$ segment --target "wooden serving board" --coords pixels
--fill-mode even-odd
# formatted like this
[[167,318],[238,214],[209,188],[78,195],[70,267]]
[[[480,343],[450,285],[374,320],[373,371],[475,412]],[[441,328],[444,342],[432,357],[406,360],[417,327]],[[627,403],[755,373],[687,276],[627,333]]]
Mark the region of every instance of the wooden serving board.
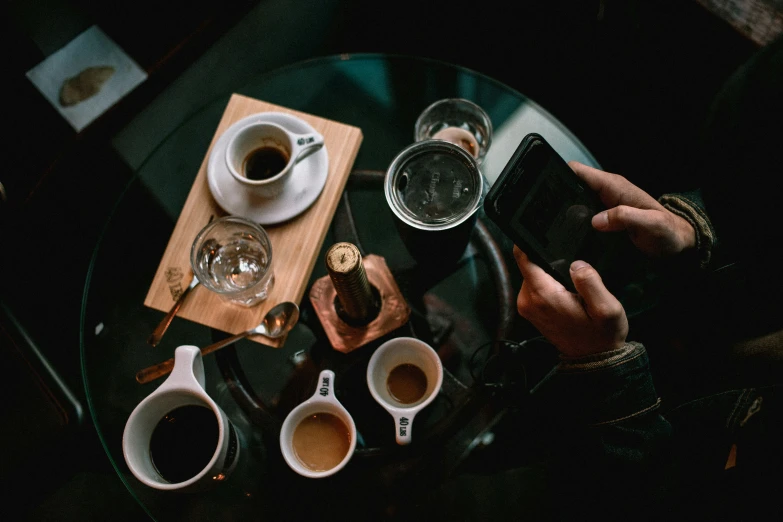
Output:
[[[220,135],[235,122],[244,117],[261,112],[281,112],[291,114],[307,122],[324,136],[329,168],[326,183],[321,193],[311,207],[285,223],[264,226],[272,243],[275,284],[267,300],[252,308],[246,308],[226,302],[218,295],[199,285],[187,297],[176,318],[182,318],[233,334],[248,330],[258,325],[271,307],[283,301],[301,301],[322,244],[348,178],[363,138],[361,130],[355,127],[240,95],[233,94],[228,104],[200,168],[144,301],[145,305],[165,313],[171,308],[182,291],[189,285],[192,275],[189,258],[191,245],[197,233],[214,217],[228,215],[215,201],[208,187],[207,166],[210,153]],[[255,335],[252,340],[275,347],[282,346],[284,339],[275,341]]]

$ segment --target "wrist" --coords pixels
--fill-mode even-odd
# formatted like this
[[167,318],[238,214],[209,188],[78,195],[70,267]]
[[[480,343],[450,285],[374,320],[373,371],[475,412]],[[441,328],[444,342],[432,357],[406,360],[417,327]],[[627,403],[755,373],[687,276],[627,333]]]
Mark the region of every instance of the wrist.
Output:
[[679,248],[679,252],[686,252],[697,248],[697,240],[695,228],[691,224],[690,222],[683,218],[674,214],[671,215],[675,220],[675,228],[677,235],[677,239]]
[[711,221],[705,212],[698,193],[689,193],[687,194],[666,194],[660,197],[659,201],[672,215],[685,221],[690,225],[690,230],[685,230],[683,247],[693,242],[692,248],[687,248],[682,251],[696,252],[696,265],[705,269],[709,264],[716,237]]
[[616,359],[624,357],[636,350],[641,346],[639,343],[631,342],[624,342],[620,346],[590,354],[574,355],[568,355],[561,352],[559,357],[561,362],[559,366],[561,370],[584,370],[611,365]]
[[578,344],[571,346],[555,346],[558,350],[559,354],[562,359],[578,359],[584,357],[600,357],[601,355],[621,349],[627,344],[624,339],[613,342],[597,344]]
[[551,407],[569,421],[582,425],[614,424],[649,413],[659,407],[660,402],[652,381],[647,354],[643,346],[639,343],[629,342],[619,349],[601,353],[594,356],[571,359],[562,358],[551,378],[534,392],[549,401]]

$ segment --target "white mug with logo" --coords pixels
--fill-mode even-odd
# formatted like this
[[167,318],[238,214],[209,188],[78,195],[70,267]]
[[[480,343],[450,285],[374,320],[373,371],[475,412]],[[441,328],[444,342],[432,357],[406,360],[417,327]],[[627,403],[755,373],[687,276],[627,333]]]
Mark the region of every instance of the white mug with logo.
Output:
[[296,134],[275,123],[267,122],[254,122],[241,127],[227,144],[225,156],[226,165],[231,175],[241,184],[247,187],[256,194],[265,198],[271,198],[280,195],[286,182],[293,172],[297,163],[324,146],[324,137],[319,133],[303,134]]
[[391,414],[394,420],[396,442],[401,445],[411,444],[412,436],[412,424],[415,416],[435,399],[441,388],[443,377],[443,367],[437,352],[425,342],[411,337],[398,337],[383,343],[375,352],[369,361],[366,375],[368,388],[376,401]]
[[303,476],[311,478],[322,478],[332,475],[345,467],[353,455],[356,446],[357,434],[355,424],[350,414],[335,396],[335,373],[330,370],[325,370],[320,373],[315,392],[311,398],[300,404],[288,414],[282,426],[280,436],[280,445],[283,457],[291,469]]
[[183,345],[175,350],[175,365],[169,377],[152,393],[140,402],[129,417],[124,430],[122,444],[125,460],[132,474],[145,485],[160,490],[193,491],[215,485],[226,479],[236,467],[240,450],[239,434],[224,412],[206,392],[202,353],[197,346]]

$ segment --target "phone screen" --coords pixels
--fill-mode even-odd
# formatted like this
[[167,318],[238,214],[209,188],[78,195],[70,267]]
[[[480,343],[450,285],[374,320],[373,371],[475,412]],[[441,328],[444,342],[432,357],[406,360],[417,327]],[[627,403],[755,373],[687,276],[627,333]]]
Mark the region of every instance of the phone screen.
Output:
[[505,217],[507,225],[518,239],[520,248],[528,250],[528,254],[535,254],[561,276],[561,282],[571,287],[569,268],[574,259],[582,259],[599,266],[603,250],[602,240],[591,225],[591,218],[603,208],[595,193],[584,187],[562,158],[546,142],[534,140],[509,176],[505,178],[505,186],[497,202],[497,210]]
[[592,226],[592,217],[605,209],[597,194],[587,186],[549,144],[539,135],[533,133],[525,136],[485,198],[484,208],[487,215],[532,261],[546,270],[569,290],[575,291],[569,270],[574,260],[585,260],[598,270],[606,287],[631,309],[647,306],[641,299],[654,300],[658,289],[648,290],[655,278],[647,269],[646,261],[624,232],[598,232]]

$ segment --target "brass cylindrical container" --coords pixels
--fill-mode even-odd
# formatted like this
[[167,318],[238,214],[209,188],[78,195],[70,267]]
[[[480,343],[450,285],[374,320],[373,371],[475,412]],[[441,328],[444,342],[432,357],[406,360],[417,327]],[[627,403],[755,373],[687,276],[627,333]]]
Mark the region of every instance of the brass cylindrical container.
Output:
[[341,242],[333,245],[327,252],[325,257],[327,270],[336,291],[342,314],[348,321],[358,323],[367,323],[377,316],[380,308],[366,274],[359,249],[355,245],[345,242]]
[[[334,265],[337,269],[315,281],[310,291],[310,299],[316,313],[333,348],[343,353],[348,353],[388,334],[404,325],[409,319],[410,309],[384,259],[379,256],[370,254],[365,257],[360,256],[357,249],[347,248],[343,251],[345,258],[340,254],[340,249],[332,251],[334,263],[327,262],[327,266]],[[352,308],[356,316],[364,315],[356,310],[367,309],[367,286],[361,282],[364,278],[368,281],[372,298],[367,319],[361,320],[351,319],[345,311],[340,299],[345,300],[348,307],[358,302],[359,306]],[[364,275],[360,275],[355,265],[351,266],[351,259],[361,260],[359,264]],[[345,278],[354,282],[346,286],[365,290],[345,291]],[[345,262],[348,273],[355,275],[346,277],[339,269]],[[337,285],[340,285],[341,295],[338,295]]]

